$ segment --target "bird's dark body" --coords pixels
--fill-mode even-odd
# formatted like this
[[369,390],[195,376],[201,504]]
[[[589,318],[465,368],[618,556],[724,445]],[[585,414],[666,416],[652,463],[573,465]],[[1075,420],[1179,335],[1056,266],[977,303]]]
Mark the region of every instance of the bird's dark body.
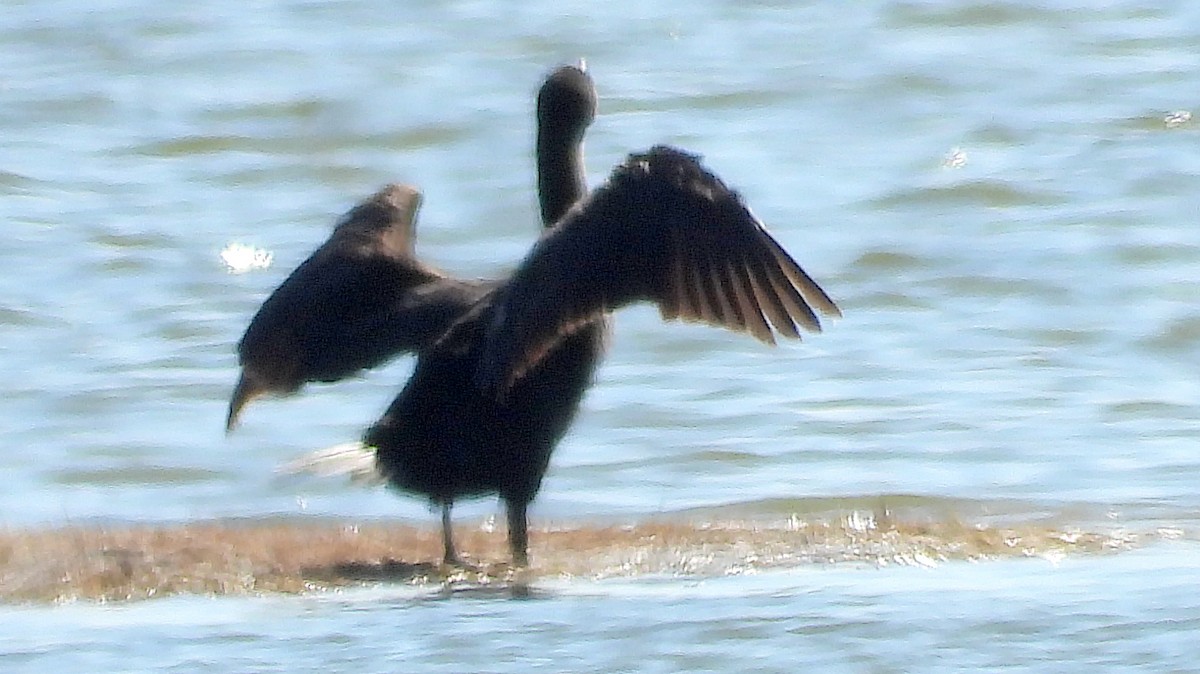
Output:
[[423,496],[436,503],[447,503],[466,497],[499,494],[511,508],[523,508],[537,495],[552,452],[573,421],[602,354],[606,321],[597,321],[566,339],[501,399],[480,390],[473,382],[482,346],[478,341],[462,352],[440,349],[421,353],[411,379],[378,422],[367,431],[363,442],[376,448],[379,468],[393,487]]
[[[544,359],[502,397],[477,386],[477,374],[485,345],[482,332],[458,348],[439,346],[421,351],[412,377],[382,417],[365,433],[364,444],[376,448],[378,468],[394,488],[428,497],[432,503],[445,507],[462,498],[498,494],[505,502],[514,539],[514,555],[524,558],[525,510],[539,490],[553,450],[570,427],[603,353],[608,320],[601,316],[558,343]],[[582,138],[595,113],[595,90],[589,78],[576,68],[556,70],[539,94],[537,151],[539,198],[544,227],[555,225],[587,191],[582,155]],[[476,303],[489,319],[504,287],[501,283],[492,294]]]

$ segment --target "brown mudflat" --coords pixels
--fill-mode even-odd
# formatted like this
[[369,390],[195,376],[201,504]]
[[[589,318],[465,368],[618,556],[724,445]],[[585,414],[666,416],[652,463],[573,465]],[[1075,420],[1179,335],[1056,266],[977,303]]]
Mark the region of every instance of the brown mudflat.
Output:
[[[0,531],[0,602],[127,601],[180,594],[231,595],[320,592],[347,586],[387,582],[437,586],[448,582],[501,583],[512,579],[502,532],[462,525],[457,532],[461,550],[476,569],[442,568],[439,532],[402,524],[349,525],[269,521],[265,522],[210,522],[176,526],[126,526]],[[1037,524],[992,528],[951,521],[908,523],[876,520],[868,515],[826,522],[789,521],[772,524],[745,522],[707,523],[651,522],[621,527],[587,526],[533,531],[531,552],[532,568],[521,577],[602,579],[645,575],[718,576],[764,569],[831,563],[934,565],[945,561],[1050,556],[1123,550],[1154,536],[1107,532],[1086,532]]]

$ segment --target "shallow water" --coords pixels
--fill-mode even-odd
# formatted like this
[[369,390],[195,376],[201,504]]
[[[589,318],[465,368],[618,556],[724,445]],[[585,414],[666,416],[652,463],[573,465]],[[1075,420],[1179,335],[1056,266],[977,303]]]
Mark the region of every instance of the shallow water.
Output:
[[1194,634],[1200,626],[1200,606],[1194,593],[1179,593],[1178,579],[1200,574],[1195,543],[1177,547],[1112,556],[1075,558],[1057,564],[1041,561],[947,564],[934,569],[895,567],[877,571],[851,567],[810,567],[759,575],[692,580],[662,577],[620,582],[547,582],[530,600],[513,600],[491,593],[444,595],[394,586],[302,598],[219,599],[181,598],[101,608],[83,605],[14,608],[0,615],[6,671],[43,671],[48,662],[68,671],[394,671],[399,668],[420,671],[713,671],[793,672],[799,667],[836,671],[962,671],[966,669],[1040,671],[1191,671],[1194,665]]
[[[16,4],[1,14],[0,215],[10,231],[0,251],[0,427],[1,523],[14,530],[319,516],[359,523],[395,520],[433,526],[421,501],[331,481],[281,479],[274,467],[306,451],[352,439],[384,409],[411,365],[403,361],[361,379],[251,406],[237,435],[223,438],[224,405],[236,374],[233,346],[258,303],[327,233],[335,217],[386,181],[410,181],[424,189],[419,251],[460,275],[497,275],[517,260],[539,231],[532,187],[532,92],[552,65],[585,56],[601,93],[600,115],[587,140],[592,184],[628,152],[666,141],[703,154],[845,310],[824,334],[771,350],[735,334],[660,322],[653,308],[621,313],[611,354],[532,511],[535,527],[725,520],[777,522],[876,511],[881,501],[903,518],[1136,533],[1148,540],[1131,552],[1024,561],[943,562],[926,569],[813,563],[746,577],[647,575],[616,580],[540,579],[534,602],[484,595],[427,601],[431,588],[369,588],[331,596],[159,600],[132,606],[11,607],[0,612],[5,671],[393,670],[399,661],[433,671],[462,669],[861,671],[1106,668],[1187,671],[1185,635],[1195,631],[1200,407],[1200,156],[1196,122],[1171,113],[1195,110],[1200,75],[1200,6],[1184,3],[861,2],[850,5],[697,2],[685,8],[549,3],[390,4],[378,2],[173,5],[59,2]],[[232,241],[271,251],[270,268],[230,275],[219,254]],[[497,506],[487,500],[457,508],[463,527],[489,527]]]

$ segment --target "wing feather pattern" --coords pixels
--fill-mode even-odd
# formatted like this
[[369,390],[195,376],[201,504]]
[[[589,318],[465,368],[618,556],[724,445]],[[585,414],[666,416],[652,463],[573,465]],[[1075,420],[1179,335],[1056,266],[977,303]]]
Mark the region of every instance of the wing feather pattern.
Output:
[[[532,367],[564,336],[606,313],[638,301],[655,301],[663,318],[702,322],[749,334],[771,345],[777,336],[800,338],[800,329],[820,331],[817,314],[840,315],[835,304],[771,236],[734,191],[700,165],[698,158],[661,145],[644,153],[632,155],[614,171],[607,183],[577,205],[542,238],[487,309],[484,343],[477,378],[479,385],[502,393]],[[485,311],[472,314],[479,320]]]
[[742,331],[746,330],[746,324],[732,291],[725,267],[719,263],[710,267],[710,283],[719,305],[726,324],[730,325],[732,329]]
[[744,260],[738,269],[734,270],[730,262],[730,273],[731,283],[734,295],[746,318],[747,328],[751,335],[763,342],[774,343],[771,330],[765,320],[761,310],[754,298],[753,291],[749,286],[748,276]]
[[267,393],[289,394],[311,381],[336,381],[377,365],[402,352],[419,349],[435,341],[451,323],[487,291],[481,283],[451,279],[420,262],[415,256],[415,221],[421,194],[413,187],[392,183],[354,207],[341,220],[327,240],[290,274],[260,307],[237,346],[242,371],[228,408],[227,431],[233,428],[243,407],[252,399]]

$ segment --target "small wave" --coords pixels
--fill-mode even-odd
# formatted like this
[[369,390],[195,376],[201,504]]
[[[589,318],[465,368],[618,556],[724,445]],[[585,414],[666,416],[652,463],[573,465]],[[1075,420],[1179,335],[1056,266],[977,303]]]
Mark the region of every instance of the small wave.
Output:
[[0,170],[0,194],[8,194],[12,195],[28,193],[39,182],[33,178],[25,175],[8,171]]
[[260,135],[216,134],[186,136],[143,143],[124,148],[124,153],[129,155],[168,158],[188,157],[229,153],[252,153],[265,155],[308,156],[315,152],[344,152],[353,149],[386,150],[410,150],[441,146],[466,137],[469,133],[462,127],[445,124],[437,124],[382,132],[329,134],[317,137],[304,134]]
[[906,188],[875,199],[870,203],[877,208],[886,208],[927,205],[976,205],[991,208],[1004,208],[1026,206],[1046,206],[1062,204],[1067,200],[1063,195],[1050,192],[1040,192],[1020,187],[1006,181],[990,179],[969,181],[957,184]]
[[195,468],[160,466],[131,466],[127,467],[91,469],[64,470],[53,472],[51,479],[56,484],[72,486],[91,486],[110,487],[120,485],[158,486],[175,486],[183,484],[207,482],[225,476],[219,472]]
[[979,28],[1001,28],[1059,22],[1066,20],[1062,12],[1055,10],[1010,3],[982,2],[950,3],[945,6],[934,3],[897,3],[887,13],[887,19],[891,24],[902,27],[960,28],[966,27]]
[[851,267],[856,270],[875,272],[903,272],[926,269],[936,266],[935,261],[920,257],[911,253],[886,250],[871,250],[862,254],[851,263]]
[[1168,355],[1176,355],[1193,352],[1200,341],[1200,316],[1185,316],[1172,321],[1156,333],[1142,340],[1142,345],[1153,351]]
[[33,326],[37,327],[54,326],[56,322],[47,317],[29,309],[18,307],[10,307],[0,306],[0,325],[28,327]]

